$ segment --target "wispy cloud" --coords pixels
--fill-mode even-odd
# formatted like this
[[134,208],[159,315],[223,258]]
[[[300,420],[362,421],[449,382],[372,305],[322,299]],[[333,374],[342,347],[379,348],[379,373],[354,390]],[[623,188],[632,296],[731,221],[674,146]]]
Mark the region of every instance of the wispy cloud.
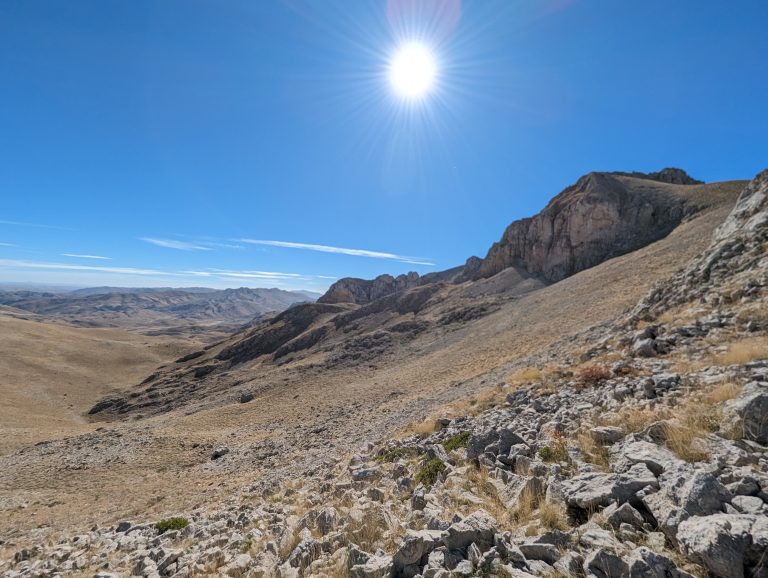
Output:
[[17,245],[9,243],[0,242],[0,246],[7,247],[16,247]]
[[152,286],[161,283],[181,284],[198,283],[204,278],[206,286],[227,287],[245,285],[249,286],[276,287],[287,289],[322,289],[328,285],[328,281],[337,279],[331,276],[285,272],[250,270],[236,270],[211,268],[200,270],[163,270],[133,267],[120,267],[71,263],[45,262],[11,259],[0,259],[0,270],[16,275],[21,280],[28,280],[34,274],[45,275],[48,281],[66,276],[71,279],[74,274],[79,283],[91,283],[110,284],[111,280],[120,279],[125,280],[127,276],[134,276],[137,280],[129,283],[138,286]]
[[170,239],[165,239],[145,237],[141,237],[140,240],[158,246],[177,250],[190,251],[209,251],[213,248],[200,244],[193,243]]
[[85,259],[104,260],[110,260],[110,257],[84,254],[79,254],[65,253],[60,255],[67,257]]
[[0,267],[51,270],[82,271],[92,271],[106,273],[141,275],[161,275],[169,273],[157,270],[128,267],[118,267],[96,266],[83,265],[59,263],[38,262],[8,259],[0,259]]
[[6,225],[26,227],[41,228],[61,230],[67,230],[71,231],[75,229],[73,229],[66,227],[44,224],[36,223],[23,222],[8,220],[0,220],[0,225]]
[[268,240],[244,239],[240,239],[240,242],[251,244],[306,250],[321,252],[373,258],[394,260],[406,263],[433,266],[434,263],[424,258],[416,257],[411,257],[387,252],[373,251],[361,249],[354,249],[315,244]]

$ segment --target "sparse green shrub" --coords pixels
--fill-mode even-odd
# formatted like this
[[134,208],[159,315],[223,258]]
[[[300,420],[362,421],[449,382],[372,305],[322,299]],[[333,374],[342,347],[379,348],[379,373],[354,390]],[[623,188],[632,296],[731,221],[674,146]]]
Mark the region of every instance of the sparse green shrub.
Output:
[[461,448],[465,448],[468,446],[468,442],[471,436],[471,432],[467,431],[455,435],[449,438],[442,443],[446,451],[452,451]]
[[424,465],[417,474],[416,477],[417,482],[424,484],[426,486],[430,486],[434,484],[437,479],[438,475],[446,470],[446,465],[438,458],[433,458]]
[[386,463],[394,462],[402,458],[407,458],[415,455],[417,450],[403,446],[399,446],[385,451],[374,458],[378,462],[388,462]]
[[538,451],[538,454],[541,459],[546,462],[568,462],[571,460],[567,450],[567,444],[563,436],[559,435],[554,435],[550,445],[541,447]]
[[179,530],[184,528],[189,525],[189,520],[183,517],[172,517],[156,522],[155,527],[161,535],[162,534],[170,530]]

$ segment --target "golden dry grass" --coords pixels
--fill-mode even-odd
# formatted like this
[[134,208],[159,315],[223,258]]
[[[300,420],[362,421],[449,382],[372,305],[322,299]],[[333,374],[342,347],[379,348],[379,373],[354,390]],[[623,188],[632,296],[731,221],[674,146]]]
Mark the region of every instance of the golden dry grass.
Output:
[[730,343],[726,352],[714,356],[713,363],[724,366],[742,364],[761,359],[768,359],[768,338],[764,337],[754,337]]
[[670,451],[683,460],[691,463],[709,460],[710,453],[702,447],[702,432],[697,429],[667,422],[664,426],[663,430],[666,444]]
[[541,525],[548,530],[557,530],[566,531],[569,527],[567,522],[567,518],[565,508],[560,504],[553,503],[542,500],[539,504],[539,517]]
[[609,471],[609,455],[608,448],[597,443],[588,431],[582,430],[577,434],[576,441],[579,448],[585,461],[597,466],[601,471]]
[[599,425],[607,425],[620,427],[627,433],[636,433],[642,431],[652,423],[658,421],[665,419],[670,415],[669,411],[665,408],[653,409],[648,409],[628,408],[619,412],[603,415],[597,419]]
[[543,372],[539,369],[535,367],[526,367],[510,372],[504,376],[504,380],[506,383],[513,384],[525,384],[533,382],[541,382],[544,378]]

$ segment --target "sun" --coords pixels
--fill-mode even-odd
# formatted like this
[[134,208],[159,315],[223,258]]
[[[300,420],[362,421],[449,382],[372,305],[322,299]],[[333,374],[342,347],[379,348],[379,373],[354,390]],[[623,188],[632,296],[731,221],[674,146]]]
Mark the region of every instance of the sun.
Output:
[[395,92],[404,99],[415,100],[425,97],[432,90],[437,74],[437,62],[431,50],[423,44],[416,42],[410,42],[400,46],[393,55],[389,65],[389,80]]

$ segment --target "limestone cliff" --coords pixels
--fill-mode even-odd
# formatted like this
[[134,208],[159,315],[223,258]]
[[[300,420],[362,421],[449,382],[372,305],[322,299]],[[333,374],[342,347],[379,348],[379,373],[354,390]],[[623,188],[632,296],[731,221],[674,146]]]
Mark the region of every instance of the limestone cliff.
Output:
[[[614,257],[640,248],[669,234],[693,208],[679,196],[665,189],[666,185],[653,183],[650,175],[644,175],[642,179],[632,176],[596,172],[587,174],[558,195],[536,216],[513,222],[505,231],[500,241],[492,246],[476,274],[475,279],[490,277],[509,267],[518,267],[549,282],[555,282]],[[666,170],[656,174],[667,180],[696,182],[673,171]]]

